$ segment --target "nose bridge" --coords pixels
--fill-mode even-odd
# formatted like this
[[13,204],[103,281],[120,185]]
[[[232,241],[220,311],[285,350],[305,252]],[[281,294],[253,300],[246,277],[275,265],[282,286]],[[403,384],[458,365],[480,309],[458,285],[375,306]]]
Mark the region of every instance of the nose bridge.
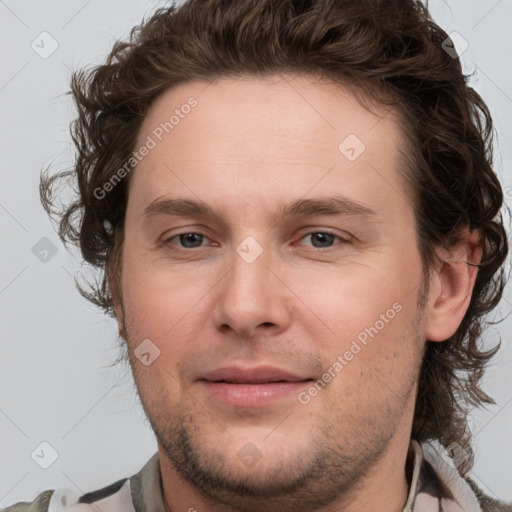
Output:
[[263,324],[267,326],[271,324],[279,328],[284,328],[288,322],[289,317],[284,298],[284,291],[279,281],[272,274],[270,252],[253,237],[246,237],[235,249],[233,254],[231,271],[226,275],[221,295],[217,307],[216,321],[219,326],[226,325],[238,332],[245,335],[251,335],[254,330]]
[[246,237],[236,248],[233,258],[232,270],[228,276],[228,288],[226,298],[236,301],[235,303],[241,312],[246,311],[247,313],[259,310],[263,311],[264,306],[268,300],[266,287],[269,277],[269,257],[268,250],[264,250],[262,246],[252,237]]

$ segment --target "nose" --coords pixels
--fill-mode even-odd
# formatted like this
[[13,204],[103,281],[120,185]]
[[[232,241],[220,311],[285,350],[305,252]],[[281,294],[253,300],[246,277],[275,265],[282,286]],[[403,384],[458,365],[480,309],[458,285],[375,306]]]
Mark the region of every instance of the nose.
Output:
[[275,334],[285,330],[289,327],[291,319],[292,294],[279,273],[279,266],[273,265],[264,251],[257,259],[251,262],[247,261],[237,253],[233,253],[233,264],[231,269],[220,283],[219,296],[214,312],[214,321],[217,328],[224,332],[232,331],[245,338],[256,336],[260,333],[271,333]]

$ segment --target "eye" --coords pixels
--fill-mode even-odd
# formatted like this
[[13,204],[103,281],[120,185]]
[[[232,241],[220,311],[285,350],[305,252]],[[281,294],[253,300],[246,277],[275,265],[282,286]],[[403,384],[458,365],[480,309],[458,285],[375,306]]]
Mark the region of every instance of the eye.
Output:
[[[195,232],[188,232],[175,235],[162,242],[163,245],[178,245],[177,249],[190,249],[202,247],[204,240],[208,240],[206,236]],[[307,234],[300,238],[301,242],[309,237],[314,248],[325,248],[327,249],[337,244],[334,243],[336,239],[340,241],[340,243],[350,243],[350,240],[333,233],[325,231],[315,231]],[[297,245],[305,245],[300,243]]]
[[173,240],[177,239],[182,246],[178,248],[186,248],[186,249],[199,247],[203,245],[202,242],[206,237],[198,233],[192,232],[187,233],[182,233],[174,236],[168,239],[163,241],[163,245],[171,245]]
[[311,241],[314,248],[330,248],[335,240],[336,239],[340,240],[343,243],[350,243],[350,241],[337,235],[333,233],[322,231],[316,231],[308,234],[302,237],[301,240],[311,237]]

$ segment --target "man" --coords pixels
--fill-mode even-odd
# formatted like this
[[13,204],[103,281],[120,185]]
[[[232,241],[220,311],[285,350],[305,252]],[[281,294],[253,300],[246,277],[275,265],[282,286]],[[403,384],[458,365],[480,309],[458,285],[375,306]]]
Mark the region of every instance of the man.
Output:
[[[502,511],[512,507],[487,498],[466,475],[472,464],[471,438],[466,417],[467,404],[493,402],[478,386],[484,368],[497,349],[482,353],[478,346],[483,316],[497,304],[503,292],[507,241],[500,213],[503,196],[491,162],[491,120],[484,102],[467,84],[457,59],[442,47],[447,38],[418,1],[190,0],[179,8],[162,9],[132,33],[131,43],[117,43],[105,65],[73,76],[72,90],[80,114],[72,130],[78,153],[73,173],[81,193],[61,218],[60,237],[79,243],[85,259],[105,272],[102,287],[83,294],[117,318],[140,397],[158,441],[158,452],[138,474],[81,497],[46,490],[31,504],[18,504],[6,510],[93,511],[415,511]],[[55,176],[42,178],[42,201],[50,214]],[[70,216],[79,210],[80,225]]]

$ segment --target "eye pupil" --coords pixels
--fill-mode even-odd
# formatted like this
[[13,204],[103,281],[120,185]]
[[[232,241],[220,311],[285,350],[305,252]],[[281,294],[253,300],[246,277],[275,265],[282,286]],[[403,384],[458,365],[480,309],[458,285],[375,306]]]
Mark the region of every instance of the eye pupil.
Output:
[[[185,234],[181,234],[180,237],[180,241],[184,247],[196,247],[201,245],[202,237],[203,236],[196,233],[187,233]],[[195,242],[199,242],[196,245]]]
[[[334,242],[336,235],[326,232],[314,232],[309,235],[311,238],[311,242],[314,247],[321,248],[330,247]],[[196,233],[191,232],[189,233],[184,233],[179,235],[180,244],[185,248],[191,248],[200,247],[202,244],[203,235]]]
[[313,233],[312,236],[312,241],[314,246],[316,244],[314,243],[315,239],[320,241],[320,247],[328,246],[332,244],[334,240],[335,237],[336,236],[328,233]]

